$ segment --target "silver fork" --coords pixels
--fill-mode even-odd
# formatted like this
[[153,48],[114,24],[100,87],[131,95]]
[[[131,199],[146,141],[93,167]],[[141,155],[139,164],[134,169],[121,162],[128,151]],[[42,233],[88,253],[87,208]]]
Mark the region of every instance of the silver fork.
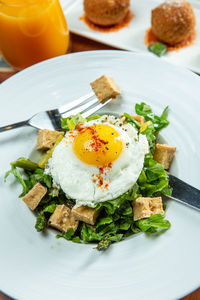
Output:
[[8,131],[9,130],[24,126],[30,126],[34,127],[38,129],[61,129],[61,118],[65,118],[75,114],[80,113],[85,118],[91,115],[100,109],[112,100],[112,97],[106,101],[102,103],[95,96],[94,92],[90,92],[92,93],[87,94],[71,102],[56,109],[40,112],[36,114],[29,119],[28,120],[12,124],[6,126],[0,127],[0,132]]

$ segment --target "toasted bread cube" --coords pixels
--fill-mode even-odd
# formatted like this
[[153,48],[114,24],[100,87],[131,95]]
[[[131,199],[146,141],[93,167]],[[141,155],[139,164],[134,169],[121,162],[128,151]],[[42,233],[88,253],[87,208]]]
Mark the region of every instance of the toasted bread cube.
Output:
[[137,115],[135,116],[133,116],[131,117],[141,125],[144,124],[145,120],[143,116]]
[[61,231],[67,232],[68,229],[72,228],[74,231],[75,232],[77,228],[79,223],[74,217],[70,209],[64,205],[57,205],[55,210],[53,214],[51,216],[49,220],[49,222],[51,226],[56,228]]
[[101,76],[101,77],[90,83],[91,86],[99,101],[102,102],[103,102],[109,99],[110,98],[114,98],[121,93],[118,87],[115,83],[113,79],[108,77],[105,75]]
[[151,214],[151,215],[158,214],[164,214],[164,212],[162,202],[162,198],[160,197],[154,197],[156,198],[151,198],[151,200],[149,202],[149,206],[152,213]]
[[165,144],[156,144],[155,147],[154,157],[153,157],[155,161],[163,165],[164,169],[169,169],[170,166],[173,158],[176,151],[176,147]]
[[139,219],[147,218],[153,215],[158,214],[164,214],[164,212],[162,204],[162,198],[160,197],[150,198],[146,197],[139,197],[141,198],[137,198],[133,203],[133,209],[134,221],[141,220]]
[[42,185],[43,184],[37,183],[22,199],[27,205],[31,210],[34,210],[38,205],[47,192],[47,188]]
[[60,135],[64,135],[64,132],[55,131],[53,130],[42,129],[38,131],[37,146],[37,150],[46,150],[51,149],[53,145],[56,141]]
[[94,208],[90,208],[86,206],[80,206],[80,207],[73,209],[72,208],[72,212],[74,216],[77,220],[82,221],[89,224],[94,225],[98,216],[100,212],[100,208],[99,210],[97,210]]

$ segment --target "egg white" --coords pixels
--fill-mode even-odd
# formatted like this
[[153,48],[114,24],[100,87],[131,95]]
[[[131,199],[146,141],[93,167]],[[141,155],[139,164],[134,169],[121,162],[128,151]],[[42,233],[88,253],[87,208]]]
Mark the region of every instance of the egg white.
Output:
[[[67,132],[64,138],[55,149],[52,156],[49,160],[46,170],[53,178],[54,185],[60,186],[67,196],[76,200],[76,207],[83,205],[93,205],[99,202],[114,199],[121,195],[131,188],[136,182],[142,170],[144,163],[144,157],[149,148],[146,136],[141,134],[138,135],[137,131],[130,123],[122,124],[121,120],[111,116],[104,115],[100,118],[86,123],[84,126],[90,126],[94,124],[103,124],[111,126],[118,132],[123,145],[121,154],[112,164],[111,169],[107,170],[106,175],[103,173],[104,183],[108,183],[108,186],[105,190],[93,181],[94,176],[98,175],[99,171],[98,167],[86,164],[78,159],[73,151],[73,139]],[[74,132],[75,136],[77,133],[75,130]]]

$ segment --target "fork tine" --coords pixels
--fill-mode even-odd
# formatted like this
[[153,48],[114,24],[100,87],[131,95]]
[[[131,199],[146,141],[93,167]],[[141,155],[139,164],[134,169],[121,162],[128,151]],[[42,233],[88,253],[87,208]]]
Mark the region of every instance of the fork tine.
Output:
[[[61,106],[58,110],[60,114],[62,114],[74,108],[94,96],[94,92],[90,92],[90,93],[79,98],[65,105]],[[69,114],[72,115],[72,114],[73,113]]]
[[94,113],[99,110],[110,102],[111,102],[112,98],[110,98],[110,99],[103,103],[100,103],[95,106],[89,110],[88,110],[84,113],[82,113],[82,115],[85,119],[86,118]]
[[83,113],[86,109],[90,108],[94,105],[100,102],[99,101],[96,97],[95,99],[93,99],[87,102],[87,103],[77,107],[77,108],[71,110],[67,112],[62,114],[62,117],[67,117],[73,115],[75,115],[79,113]]

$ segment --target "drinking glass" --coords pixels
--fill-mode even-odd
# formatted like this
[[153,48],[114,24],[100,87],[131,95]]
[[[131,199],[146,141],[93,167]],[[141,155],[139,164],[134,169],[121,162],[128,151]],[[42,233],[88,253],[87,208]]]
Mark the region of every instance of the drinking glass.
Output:
[[67,53],[69,45],[69,33],[66,21],[62,9],[58,0],[0,0],[0,51],[5,60],[16,70],[20,70],[43,60]]

